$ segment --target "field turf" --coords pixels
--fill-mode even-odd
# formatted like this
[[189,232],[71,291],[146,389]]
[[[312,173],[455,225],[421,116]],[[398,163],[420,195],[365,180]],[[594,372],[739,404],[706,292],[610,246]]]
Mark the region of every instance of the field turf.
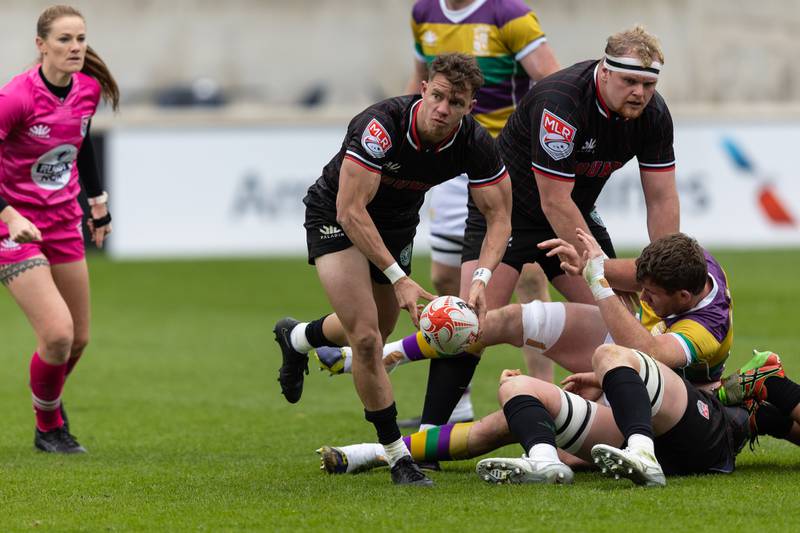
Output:
[[[91,453],[77,457],[55,457],[34,451],[27,367],[35,342],[26,320],[7,295],[1,296],[0,391],[0,530],[83,531],[405,530],[522,531],[791,531],[800,525],[800,449],[766,437],[753,453],[745,448],[734,475],[669,479],[667,489],[645,490],[592,473],[579,473],[572,487],[487,486],[474,475],[474,460],[447,464],[432,489],[395,488],[385,469],[354,476],[328,476],[319,471],[316,447],[374,440],[348,376],[331,378],[313,368],[300,404],[286,404],[276,382],[279,354],[270,332],[275,321],[286,314],[309,319],[328,310],[313,269],[301,259],[114,263],[98,256],[91,258],[94,315],[92,342],[63,394],[74,432]],[[747,360],[752,347],[781,352],[790,376],[800,377],[800,331],[798,317],[800,250],[753,253],[728,252],[716,254],[729,273],[735,304],[733,367]],[[522,366],[517,350],[497,347],[487,355],[475,378],[473,397],[478,414],[496,409],[496,380],[501,368]],[[425,363],[403,367],[392,375],[401,418],[418,414],[421,408],[427,371]],[[425,281],[428,264],[423,257],[415,263],[416,278]],[[517,456],[522,448],[510,445],[497,454]],[[402,315],[397,334],[410,332],[409,320]]]

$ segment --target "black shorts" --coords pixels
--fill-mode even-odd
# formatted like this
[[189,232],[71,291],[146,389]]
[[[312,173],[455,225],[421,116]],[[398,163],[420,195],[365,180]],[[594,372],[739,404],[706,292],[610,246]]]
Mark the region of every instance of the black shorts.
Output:
[[[558,256],[546,257],[547,250],[541,250],[537,246],[540,242],[557,237],[551,227],[526,227],[522,224],[516,224],[512,217],[512,232],[507,249],[501,262],[521,271],[525,263],[537,263],[541,266],[549,281],[563,273]],[[479,259],[481,247],[486,233],[486,224],[480,219],[469,217],[464,237],[464,247],[462,255],[462,262]],[[616,254],[610,236],[598,216],[594,213],[586,220],[588,227],[600,246],[609,258],[615,258]]]
[[[336,213],[330,210],[307,205],[304,225],[306,232],[308,255],[308,263],[313,265],[317,257],[344,250],[352,246],[352,243],[336,220]],[[416,222],[410,221],[393,225],[375,223],[385,245],[393,257],[408,276],[411,272],[411,262],[413,250],[413,242],[416,231]],[[370,274],[373,281],[379,284],[390,284],[389,280],[375,265],[370,262]]]
[[713,473],[732,473],[735,467],[735,458],[749,436],[748,421],[748,413],[744,409],[723,406],[714,394],[701,390],[684,380],[687,390],[688,401],[686,410],[680,421],[670,430],[654,439],[656,456],[666,475],[683,475]]

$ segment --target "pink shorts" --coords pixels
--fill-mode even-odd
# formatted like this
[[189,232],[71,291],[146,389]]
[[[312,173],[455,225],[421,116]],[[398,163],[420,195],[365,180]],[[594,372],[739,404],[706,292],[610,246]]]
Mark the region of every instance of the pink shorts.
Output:
[[69,222],[64,222],[41,230],[42,234],[42,240],[23,244],[16,243],[10,239],[7,228],[4,224],[0,223],[0,265],[17,263],[39,255],[44,255],[48,260],[50,264],[57,264],[68,263],[82,260],[85,256],[85,250],[82,229],[82,219],[78,218]]

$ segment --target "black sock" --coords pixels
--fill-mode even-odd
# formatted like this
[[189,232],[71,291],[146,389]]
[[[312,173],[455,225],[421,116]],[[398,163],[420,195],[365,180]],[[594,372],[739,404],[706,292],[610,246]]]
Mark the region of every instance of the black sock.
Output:
[[459,400],[471,381],[480,358],[469,355],[460,357],[439,359],[431,359],[430,364],[426,396],[421,419],[422,424],[442,425],[446,424]]
[[401,438],[401,434],[396,421],[397,415],[396,404],[393,402],[389,407],[376,411],[372,411],[364,410],[366,420],[370,422],[375,426],[379,442],[383,445],[390,444]]
[[767,401],[775,406],[784,415],[789,416],[794,408],[800,403],[800,385],[786,378],[773,376],[766,379],[764,383],[767,390]]
[[766,435],[781,439],[785,438],[789,433],[793,424],[793,420],[788,416],[783,414],[773,405],[769,403],[763,403],[758,408],[755,414],[755,419],[758,435]]
[[510,430],[527,454],[532,447],[537,444],[549,444],[555,447],[555,431],[554,420],[539,399],[529,395],[520,395],[512,398],[502,407]]
[[652,428],[650,399],[646,388],[637,371],[630,367],[622,366],[608,371],[603,378],[602,388],[612,409],[615,421],[627,441],[628,437],[633,434],[638,434],[652,438],[654,437]]
[[315,348],[325,346],[340,347],[340,345],[326,338],[323,332],[323,322],[328,315],[324,315],[323,317],[308,323],[305,329],[305,336],[311,346]]

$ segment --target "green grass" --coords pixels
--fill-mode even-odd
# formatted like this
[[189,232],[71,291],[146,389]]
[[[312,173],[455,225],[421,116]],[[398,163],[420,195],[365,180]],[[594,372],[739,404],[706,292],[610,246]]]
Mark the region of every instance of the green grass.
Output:
[[[329,477],[320,473],[314,450],[320,445],[374,440],[373,429],[365,421],[349,377],[330,378],[311,370],[302,402],[291,406],[282,399],[276,379],[279,357],[270,333],[275,320],[287,314],[313,319],[328,310],[313,269],[299,259],[221,262],[111,263],[101,257],[91,257],[94,319],[92,343],[64,392],[73,430],[91,453],[80,457],[54,457],[32,451],[33,424],[26,371],[34,340],[28,324],[8,296],[0,297],[2,342],[0,346],[0,401],[3,424],[0,436],[0,531],[29,530],[177,531],[264,530],[476,530],[673,531],[792,530],[799,523],[797,496],[800,489],[800,450],[782,442],[763,438],[757,453],[743,452],[734,475],[671,479],[665,490],[642,490],[589,473],[579,473],[573,487],[488,487],[474,475],[474,460],[447,464],[444,472],[432,474],[438,486],[429,490],[395,488],[385,470],[354,476]],[[753,346],[781,352],[790,375],[800,376],[798,313],[800,250],[751,253],[729,252],[717,254],[730,276],[735,302],[734,366],[746,361]],[[496,379],[502,367],[521,367],[521,359],[514,349],[499,348],[478,367],[473,396],[479,414],[496,409]],[[392,375],[401,417],[419,414],[425,387],[426,364],[406,366]],[[423,258],[414,265],[419,279],[424,281],[427,264]],[[398,334],[410,331],[408,319],[402,316]],[[500,453],[518,455],[522,449],[512,445]]]

